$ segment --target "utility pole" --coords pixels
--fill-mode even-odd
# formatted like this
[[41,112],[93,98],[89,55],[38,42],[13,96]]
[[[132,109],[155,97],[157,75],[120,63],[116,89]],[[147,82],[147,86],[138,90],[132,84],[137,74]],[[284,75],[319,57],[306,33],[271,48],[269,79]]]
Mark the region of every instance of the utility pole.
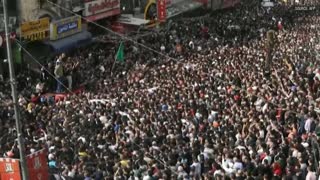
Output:
[[22,22],[22,9],[23,5],[22,4],[22,0],[16,0],[16,10],[17,20],[17,24],[21,24]]
[[28,173],[26,161],[25,151],[24,140],[22,134],[20,121],[20,117],[18,104],[16,86],[15,75],[11,49],[10,34],[9,30],[8,29],[8,19],[7,4],[7,0],[2,0],[3,2],[4,19],[6,38],[7,58],[9,63],[10,81],[12,91],[12,95],[15,115],[14,116],[16,124],[16,130],[17,134],[19,151],[21,167],[22,177],[23,180],[28,180]]

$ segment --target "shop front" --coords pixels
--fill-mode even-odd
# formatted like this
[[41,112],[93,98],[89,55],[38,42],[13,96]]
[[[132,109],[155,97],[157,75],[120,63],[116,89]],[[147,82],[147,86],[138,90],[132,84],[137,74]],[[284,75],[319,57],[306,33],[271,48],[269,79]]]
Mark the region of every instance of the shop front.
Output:
[[[38,67],[38,63],[33,59],[40,61],[41,57],[47,56],[49,52],[50,53],[48,48],[44,46],[43,47],[43,43],[49,39],[49,32],[50,22],[49,18],[45,17],[46,18],[41,18],[37,20],[32,21],[24,22],[20,24],[19,32],[18,37],[19,35],[19,39],[17,39],[15,43],[12,43],[13,47],[14,60],[15,59],[19,59],[20,58],[22,62],[23,68],[28,67],[30,71],[30,69],[35,69]],[[22,51],[20,46],[24,46],[22,47],[28,52]],[[31,54],[32,56],[29,55]]]
[[83,28],[82,24],[81,17],[77,16],[74,16],[53,22],[50,25],[50,40],[45,43],[50,46],[53,53],[53,54],[57,54],[70,51],[70,50],[84,46],[90,43],[91,43],[92,37],[91,33],[90,33]]
[[[181,14],[197,9],[201,7],[206,7],[208,0],[147,0],[144,2],[139,3],[143,6],[141,8],[143,13],[139,14],[137,13],[133,14],[131,20],[128,15],[121,15],[121,16],[120,20],[122,19],[126,19],[126,21],[120,21],[120,22],[124,24],[137,24],[134,22],[141,22],[140,26],[152,27],[156,27],[158,25],[162,23],[164,23],[169,19],[173,18]],[[143,21],[139,21],[136,19],[142,19],[148,21],[147,23]]]

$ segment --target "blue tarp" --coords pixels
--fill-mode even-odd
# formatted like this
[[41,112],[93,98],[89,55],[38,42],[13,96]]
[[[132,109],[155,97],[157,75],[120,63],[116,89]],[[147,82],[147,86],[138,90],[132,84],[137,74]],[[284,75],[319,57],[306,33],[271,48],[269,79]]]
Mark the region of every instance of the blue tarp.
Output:
[[55,54],[66,52],[75,48],[77,48],[88,44],[92,42],[92,35],[90,32],[86,31],[82,31],[82,32],[76,34],[56,41],[49,41],[45,43],[50,46],[52,46],[51,47]]

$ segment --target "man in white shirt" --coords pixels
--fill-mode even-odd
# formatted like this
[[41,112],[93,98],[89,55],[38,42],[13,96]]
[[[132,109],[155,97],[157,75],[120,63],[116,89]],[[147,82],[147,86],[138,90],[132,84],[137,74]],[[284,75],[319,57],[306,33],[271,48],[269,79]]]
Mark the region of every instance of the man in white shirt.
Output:
[[313,120],[312,118],[308,118],[306,122],[305,121],[305,126],[304,127],[307,133],[309,133],[311,131],[311,127]]
[[201,176],[201,165],[198,160],[199,159],[195,158],[193,164],[192,163],[191,167],[194,167],[194,176],[200,178]]
[[312,171],[311,167],[309,165],[308,170],[308,172],[306,178],[306,180],[316,180],[317,178],[316,177],[316,173]]

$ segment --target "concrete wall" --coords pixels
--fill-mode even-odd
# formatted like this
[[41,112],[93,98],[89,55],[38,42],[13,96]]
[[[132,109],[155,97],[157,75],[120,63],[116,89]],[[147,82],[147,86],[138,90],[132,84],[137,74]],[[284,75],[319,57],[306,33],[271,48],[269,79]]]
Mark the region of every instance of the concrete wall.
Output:
[[[40,5],[40,1],[38,0],[17,0],[19,4],[17,5],[20,17],[21,17],[20,22],[26,22],[36,20],[42,17],[49,17],[56,20],[68,15],[70,14],[66,13],[62,14],[60,8],[55,7],[51,4],[47,3]],[[67,6],[66,2],[70,2],[67,0],[58,0],[56,4],[63,3],[61,7],[65,7]]]

